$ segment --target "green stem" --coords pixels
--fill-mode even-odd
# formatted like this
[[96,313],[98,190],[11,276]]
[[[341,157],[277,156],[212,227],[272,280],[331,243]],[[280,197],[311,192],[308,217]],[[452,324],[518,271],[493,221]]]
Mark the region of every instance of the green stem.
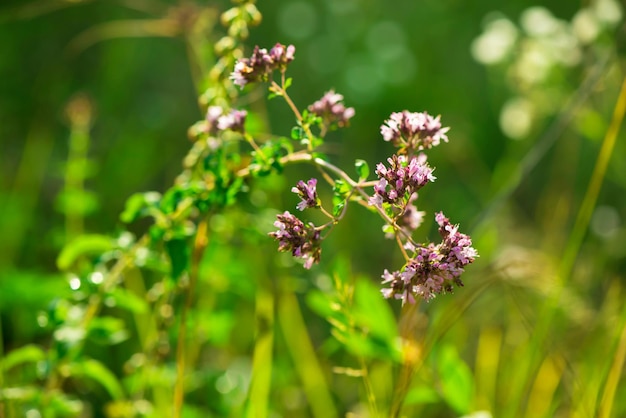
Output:
[[84,212],[73,208],[69,206],[72,196],[80,196],[84,191],[84,183],[87,173],[87,163],[88,165],[87,153],[90,139],[89,132],[89,128],[91,121],[91,105],[86,97],[79,96],[72,100],[67,107],[67,113],[71,123],[69,143],[69,151],[65,171],[65,202],[64,209],[66,225],[66,232],[65,241],[69,242],[83,233],[84,216]]
[[274,296],[271,291],[263,288],[260,282],[256,295],[256,310],[255,314],[257,326],[255,332],[255,345],[252,363],[252,378],[246,408],[246,418],[265,418],[268,416],[273,357],[274,325]]
[[409,390],[414,375],[422,363],[423,357],[423,343],[417,340],[418,335],[419,323],[418,309],[419,303],[412,304],[408,302],[403,306],[399,322],[399,329],[403,347],[403,358],[400,372],[394,388],[389,416],[391,418],[399,418],[404,401]]
[[288,349],[294,362],[295,367],[302,383],[304,392],[314,418],[336,418],[338,415],[324,375],[316,356],[315,350],[307,333],[307,328],[294,293],[289,292],[283,292],[278,309],[278,320]]
[[[342,179],[365,200],[369,200],[370,196],[363,189],[365,185],[369,186],[371,182],[365,183],[358,182],[354,180],[341,169],[323,159],[314,156],[305,151],[300,151],[285,156],[280,159],[280,163],[284,165],[297,163],[308,162],[325,169],[335,174]],[[382,208],[375,206],[374,207],[381,217],[399,233],[415,246],[417,245],[409,234],[397,225],[395,221],[387,215]],[[250,175],[250,169],[247,167],[238,171],[236,175],[240,177],[246,177]]]
[[622,323],[621,331],[617,346],[605,385],[601,401],[597,411],[597,418],[608,418],[610,417],[613,406],[615,395],[623,369],[626,356],[626,308],[623,309],[620,322]]
[[364,385],[371,413],[372,418],[379,418],[380,414],[378,410],[374,389],[369,375],[367,366],[363,358],[361,356],[359,359],[361,366],[361,372]]
[[598,156],[596,162],[593,173],[580,209],[577,216],[576,221],[562,260],[560,275],[562,281],[564,281],[570,276],[574,263],[588,227],[592,214],[597,202],[598,197],[613,151],[620,128],[626,112],[626,78],[624,78],[616,105],[615,106],[611,122],[604,139]]
[[199,266],[208,242],[207,235],[208,221],[205,219],[198,224],[192,255],[192,259],[189,276],[189,283],[185,291],[185,300],[181,312],[178,340],[177,339],[176,362],[177,377],[174,389],[174,403],[173,418],[181,418],[184,403],[185,387],[186,353],[187,331],[187,315],[193,304],[195,289],[198,277]]

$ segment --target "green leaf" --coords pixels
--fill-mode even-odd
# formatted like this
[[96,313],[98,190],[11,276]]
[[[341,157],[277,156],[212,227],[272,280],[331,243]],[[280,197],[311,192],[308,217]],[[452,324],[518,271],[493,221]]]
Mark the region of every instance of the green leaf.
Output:
[[41,412],[43,412],[42,416],[67,417],[75,417],[80,416],[80,414],[84,412],[84,406],[81,401],[71,396],[69,396],[59,391],[52,391],[50,396],[49,405]]
[[112,399],[117,400],[124,398],[124,391],[120,383],[117,379],[114,373],[109,370],[103,363],[93,359],[86,359],[79,362],[72,363],[70,367],[70,373],[75,378],[88,378],[98,383],[104,387],[110,395]]
[[145,214],[145,208],[152,206],[158,206],[161,198],[160,194],[156,192],[149,192],[145,193],[135,193],[128,198],[126,202],[125,209],[120,216],[121,222],[130,223]]
[[97,343],[105,345],[114,345],[123,342],[129,338],[129,332],[126,330],[124,321],[121,319],[108,316],[101,317],[97,317],[92,320],[89,325],[88,334],[91,339]]
[[370,172],[369,167],[366,161],[361,159],[357,159],[355,162],[355,168],[357,173],[359,177],[359,179],[364,180],[368,178]]
[[333,329],[333,335],[341,341],[342,341],[348,351],[352,354],[366,358],[376,358],[386,360],[393,359],[395,360],[399,358],[396,350],[379,339],[363,334],[360,330],[349,329],[339,335],[338,336],[337,329]]
[[285,83],[283,89],[284,90],[286,91],[292,84],[292,80],[293,81],[291,77],[288,77],[285,81]]
[[407,394],[405,398],[404,403],[406,405],[425,404],[436,403],[440,401],[440,397],[436,390],[429,386],[415,386],[410,389]]
[[358,278],[355,284],[353,313],[359,325],[373,335],[382,339],[391,345],[394,345],[398,337],[397,322],[389,304],[387,304],[380,291],[380,287],[373,284],[368,278]]
[[199,320],[199,328],[204,330],[209,340],[213,345],[220,346],[226,346],[230,340],[232,330],[236,324],[236,320],[233,312],[226,310],[221,310],[223,311],[214,312],[209,315],[202,315],[204,320]]
[[338,310],[338,305],[334,297],[318,290],[312,290],[307,292],[306,301],[309,307],[315,312],[322,317],[328,318],[335,315]]
[[65,246],[57,259],[57,265],[60,270],[67,270],[74,264],[79,257],[89,255],[100,255],[114,248],[114,242],[110,237],[96,234],[86,234],[78,237]]
[[394,230],[393,226],[389,225],[390,224],[386,224],[382,227],[382,231],[386,234],[394,234],[395,230]]
[[345,200],[342,200],[334,204],[333,209],[333,216],[336,218],[340,216],[345,206]]
[[117,287],[107,294],[107,298],[112,298],[112,300],[116,306],[125,309],[134,313],[145,313],[148,308],[147,302],[136,295],[130,291],[119,287]]
[[291,138],[295,140],[302,140],[304,137],[304,130],[299,126],[294,126],[291,130]]
[[165,242],[167,251],[171,264],[171,277],[175,280],[179,278],[182,273],[188,269],[190,256],[190,251],[186,239],[173,239]]
[[231,205],[235,203],[237,195],[242,190],[244,185],[244,181],[243,177],[237,177],[230,185],[226,193],[226,199],[225,201],[226,205]]
[[44,351],[39,347],[33,344],[29,344],[16,349],[7,354],[5,357],[0,360],[0,366],[3,372],[6,372],[15,367],[25,364],[38,362],[45,359],[46,356]]
[[324,144],[324,139],[320,137],[314,136],[313,137],[311,141],[311,145],[313,149],[317,148]]
[[441,381],[441,389],[444,400],[459,414],[464,414],[469,413],[474,393],[473,379],[471,371],[464,361],[460,358],[455,347],[448,344],[437,351],[437,366]]
[[351,187],[342,180],[336,180],[334,185],[333,188],[333,192],[337,195],[343,198],[345,198],[351,191]]
[[164,214],[168,215],[176,211],[178,207],[178,205],[184,198],[193,194],[193,191],[186,185],[178,185],[170,188],[164,195],[160,203],[160,207]]

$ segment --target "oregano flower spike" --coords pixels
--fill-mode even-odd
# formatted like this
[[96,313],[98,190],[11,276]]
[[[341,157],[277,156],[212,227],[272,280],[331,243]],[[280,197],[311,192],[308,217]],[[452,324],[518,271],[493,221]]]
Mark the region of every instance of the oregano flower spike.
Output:
[[385,166],[382,162],[378,164],[375,172],[379,178],[379,180],[374,187],[374,194],[369,200],[370,204],[381,208],[383,203],[387,203],[403,209],[408,203],[413,194],[423,187],[429,182],[433,182],[436,178],[433,174],[433,170],[426,162],[426,157],[423,153],[418,156],[394,155],[387,159],[389,167]]
[[268,81],[273,71],[278,70],[284,72],[288,64],[294,59],[295,51],[295,47],[292,45],[286,46],[278,43],[268,51],[264,48],[255,47],[250,58],[245,58],[238,60],[230,77],[234,84],[242,88],[249,83]]
[[306,224],[286,210],[283,214],[278,214],[274,226],[280,229],[278,231],[270,232],[268,235],[279,241],[279,246],[278,251],[285,252],[290,250],[294,257],[303,258],[305,269],[310,269],[313,263],[319,263],[321,254],[321,235],[319,230],[311,223]]
[[405,111],[392,113],[380,128],[380,131],[385,141],[390,142],[396,147],[400,148],[399,153],[404,154],[413,154],[417,151],[429,149],[440,144],[441,141],[448,142],[447,133],[450,127],[442,127],[440,120],[440,116],[433,117],[426,112],[411,112],[404,110]]
[[322,119],[323,128],[324,132],[332,127],[345,127],[349,125],[349,120],[355,115],[355,111],[353,107],[346,108],[342,102],[344,98],[343,95],[337,93],[332,89],[324,94],[324,96],[309,106],[308,105],[308,110]]
[[454,285],[463,286],[460,276],[464,271],[464,266],[473,262],[478,255],[477,251],[472,246],[472,242],[470,237],[458,231],[458,225],[452,225],[442,212],[438,212],[435,218],[439,226],[439,233],[442,238],[442,242],[436,245],[432,243],[412,248],[413,255],[401,270],[392,272],[385,270],[382,276],[383,281],[388,287],[381,290],[383,297],[401,299],[403,304],[407,302],[414,303],[420,298],[429,301],[439,294],[452,292]]
[[300,179],[296,186],[291,189],[292,192],[298,194],[302,201],[298,203],[297,208],[298,210],[302,211],[307,208],[315,208],[320,206],[320,202],[316,191],[317,179],[312,178],[306,183]]
[[208,124],[208,133],[215,135],[218,131],[231,130],[237,132],[244,133],[244,126],[247,114],[247,111],[234,109],[225,115],[222,106],[210,106],[207,111],[206,120]]

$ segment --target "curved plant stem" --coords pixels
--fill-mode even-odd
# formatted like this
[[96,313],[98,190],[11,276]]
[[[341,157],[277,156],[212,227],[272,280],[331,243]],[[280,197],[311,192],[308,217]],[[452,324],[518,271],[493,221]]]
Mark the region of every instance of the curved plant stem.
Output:
[[597,418],[610,418],[615,396],[615,395],[623,369],[626,356],[626,308],[622,311],[621,325],[622,323],[621,331],[616,350],[613,356],[612,363],[610,367],[609,372],[605,385],[601,401],[598,407],[597,414]]
[[372,418],[379,418],[380,416],[377,405],[376,401],[375,392],[368,372],[367,365],[365,361],[362,357],[358,357],[360,362],[362,378],[366,392],[368,401],[370,408]]
[[423,349],[422,344],[418,339],[418,329],[420,328],[418,310],[419,303],[406,303],[402,309],[399,326],[400,336],[402,338],[403,350],[402,366],[394,389],[389,416],[391,418],[396,418],[400,416],[403,404],[410,387],[414,374],[418,369],[423,359]]
[[245,418],[267,418],[269,411],[269,401],[271,388],[273,357],[274,333],[274,295],[271,290],[266,288],[268,285],[259,284],[259,288],[256,292],[255,322],[256,322],[254,354],[252,360],[252,368],[250,388],[248,392],[248,396],[245,414]]
[[580,209],[577,216],[576,221],[562,260],[561,267],[561,280],[565,280],[570,274],[588,226],[599,195],[603,180],[606,174],[609,162],[612,155],[618,133],[626,112],[626,78],[624,78],[616,105],[615,106],[611,122],[604,139],[598,156],[596,162],[593,173]]

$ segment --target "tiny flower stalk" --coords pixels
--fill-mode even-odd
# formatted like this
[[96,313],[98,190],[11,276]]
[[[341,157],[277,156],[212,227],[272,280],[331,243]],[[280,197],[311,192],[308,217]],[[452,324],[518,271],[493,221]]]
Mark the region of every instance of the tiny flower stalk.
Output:
[[425,357],[422,331],[426,326],[425,316],[419,314],[419,301],[416,303],[405,304],[402,308],[399,320],[399,331],[402,347],[402,365],[395,383],[389,411],[389,418],[398,418],[400,416],[404,402],[409,390],[414,376],[421,366]]

